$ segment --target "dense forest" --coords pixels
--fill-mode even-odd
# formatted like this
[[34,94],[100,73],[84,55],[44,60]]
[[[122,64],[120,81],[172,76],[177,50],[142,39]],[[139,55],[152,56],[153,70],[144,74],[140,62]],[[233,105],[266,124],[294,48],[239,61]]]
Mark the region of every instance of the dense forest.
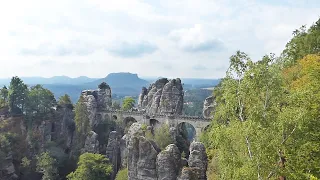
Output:
[[220,84],[215,88],[213,93],[216,103],[214,118],[208,131],[202,136],[202,140],[206,145],[208,154],[211,160],[208,171],[209,179],[298,179],[320,179],[320,72],[320,19],[308,29],[304,26],[293,32],[293,37],[287,44],[280,57],[270,54],[263,56],[261,60],[252,60],[246,53],[239,51],[230,57],[230,66]]

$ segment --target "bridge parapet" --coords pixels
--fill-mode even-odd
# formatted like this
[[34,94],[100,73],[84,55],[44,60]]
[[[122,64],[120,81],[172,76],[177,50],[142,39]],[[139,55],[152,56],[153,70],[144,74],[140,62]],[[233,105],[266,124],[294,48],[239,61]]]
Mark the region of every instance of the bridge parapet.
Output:
[[208,121],[212,121],[211,120],[210,118],[205,118],[201,116],[193,116],[179,115],[181,116],[177,116],[175,117],[180,119],[195,120]]
[[152,114],[148,114],[144,112],[138,111],[131,111],[113,110],[108,111],[112,113],[117,113],[125,115],[133,115],[138,116],[136,115],[147,117],[151,119],[154,118],[168,118],[166,117],[173,119],[181,119],[190,120],[194,120],[199,121],[197,120],[204,121],[211,121],[211,119],[209,118],[205,118],[201,116],[196,116],[178,115],[170,115],[163,113]]

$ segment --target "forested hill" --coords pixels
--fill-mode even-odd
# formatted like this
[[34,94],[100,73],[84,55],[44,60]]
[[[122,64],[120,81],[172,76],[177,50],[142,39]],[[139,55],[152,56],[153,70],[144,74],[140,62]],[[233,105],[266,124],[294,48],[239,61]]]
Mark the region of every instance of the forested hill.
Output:
[[230,57],[230,66],[225,77],[214,90],[215,108],[214,117],[211,126],[201,139],[206,145],[208,154],[211,161],[208,174],[210,179],[294,179],[298,180],[305,179],[320,179],[320,61],[320,19],[308,29],[304,26],[293,32],[293,37],[287,44],[279,58],[273,54],[266,55],[257,61],[250,58],[246,53],[239,51]]

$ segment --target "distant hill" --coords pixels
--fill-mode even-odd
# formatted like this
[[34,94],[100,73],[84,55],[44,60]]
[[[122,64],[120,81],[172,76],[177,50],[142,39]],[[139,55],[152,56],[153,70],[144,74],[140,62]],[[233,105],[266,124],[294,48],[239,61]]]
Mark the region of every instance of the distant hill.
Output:
[[134,89],[139,89],[139,92],[143,86],[147,86],[149,83],[149,82],[143,79],[140,79],[137,74],[127,73],[111,73],[106,77],[86,84],[88,84],[98,86],[99,84],[103,82],[107,82],[110,86],[112,89],[122,87]]
[[[67,76],[55,76],[50,78],[38,77],[20,77],[24,82],[30,86],[38,84],[42,84],[46,88],[52,91],[57,99],[64,94],[68,94],[71,98],[74,103],[77,101],[82,90],[91,89],[96,89],[101,82],[107,82],[110,86],[112,90],[112,94],[117,97],[130,96],[138,96],[143,86],[148,87],[150,83],[155,81],[159,78],[147,78],[147,80],[138,77],[138,75],[136,74],[124,72],[118,73],[111,73],[104,78],[90,78],[85,76],[81,76],[76,78],[71,78]],[[220,80],[218,79],[204,79],[186,78],[182,78],[182,83],[184,83],[184,89],[186,90],[212,87],[218,84]],[[5,79],[0,79],[0,86],[7,85],[10,83],[10,79],[9,78]]]
[[[48,78],[40,77],[20,77],[24,82],[25,83],[29,85],[40,84],[64,84],[75,85],[82,84],[94,81],[98,79],[99,78],[90,78],[85,76],[81,76],[76,78],[72,78],[67,76],[56,76]],[[11,79],[10,78],[6,78],[4,79],[0,79],[0,85],[7,85],[9,84]]]

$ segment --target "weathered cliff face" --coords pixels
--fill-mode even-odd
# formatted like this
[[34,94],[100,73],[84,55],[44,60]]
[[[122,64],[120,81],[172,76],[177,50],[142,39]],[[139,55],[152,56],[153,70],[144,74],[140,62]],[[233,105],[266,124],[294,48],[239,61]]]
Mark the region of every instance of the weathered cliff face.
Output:
[[128,170],[128,174],[129,180],[152,180],[157,179],[156,162],[157,154],[159,153],[155,147],[154,148],[154,144],[149,141],[143,136],[144,134],[141,128],[141,124],[135,123],[134,122],[129,129],[127,136],[127,148],[128,156],[127,154]]
[[144,109],[147,113],[152,114],[158,113],[177,114],[182,114],[183,104],[183,97],[184,93],[180,78],[169,80],[167,78],[163,78],[158,80],[154,83],[150,85],[148,89],[144,88],[143,88],[141,93],[139,97],[138,104],[139,109]]
[[99,153],[99,147],[98,134],[93,131],[90,131],[89,134],[86,139],[85,142],[84,148],[82,149],[82,153],[86,152],[93,153]]
[[109,86],[105,89],[91,90],[86,90],[82,91],[82,94],[81,94],[85,100],[85,103],[87,107],[87,109],[89,113],[89,118],[91,127],[93,127],[98,124],[100,123],[98,118],[96,118],[97,116],[97,112],[106,111],[106,110],[110,110],[112,105],[111,90]]
[[[181,158],[181,154],[179,148],[175,144],[171,144],[166,147],[162,152],[158,147],[155,142],[148,140],[144,137],[144,131],[141,129],[142,125],[138,123],[135,123],[130,126],[128,133],[122,139],[126,141],[126,149],[125,153],[121,153],[121,155],[127,157],[126,161],[127,163],[129,180],[175,180],[178,178],[182,180],[202,180],[206,179],[207,159],[205,149],[203,144],[198,142],[194,142],[190,147],[190,155],[188,160]],[[188,168],[184,168],[181,173],[182,166],[189,166]]]
[[104,113],[105,112],[111,109],[112,104],[111,91],[110,87],[107,85],[108,86],[104,89],[90,90],[86,90],[82,91],[81,95],[84,99],[84,103],[86,104],[88,113],[89,114],[88,116],[90,123],[91,130],[97,134],[97,137],[96,137],[99,142],[98,152],[104,154],[106,151],[106,147],[108,140],[109,133],[114,129],[115,123],[109,116],[105,116]]
[[167,146],[165,150],[159,153],[157,157],[157,171],[158,179],[161,180],[176,180],[179,174],[181,167],[181,154],[177,146],[173,144],[171,144]]
[[213,117],[212,113],[214,112],[215,108],[216,105],[214,96],[210,96],[206,98],[204,102],[203,111],[203,117],[207,118],[211,118]]
[[18,179],[18,175],[16,174],[16,170],[14,165],[13,162],[12,151],[9,151],[6,155],[2,163],[1,161],[2,166],[0,166],[0,179],[11,180],[16,180]]
[[198,142],[192,142],[190,146],[190,155],[188,160],[188,164],[191,169],[193,169],[193,172],[195,172],[198,180],[205,180],[207,179],[206,174],[208,162],[206,152],[205,146],[202,143]]
[[120,153],[120,139],[118,134],[116,131],[112,131],[111,133],[110,131],[108,142],[106,149],[106,155],[108,158],[113,167],[113,171],[110,176],[110,179],[115,179],[116,174],[120,168],[121,164]]
[[54,135],[54,139],[59,139],[59,140],[63,139],[64,141],[64,145],[67,149],[66,148],[67,152],[69,151],[72,145],[74,137],[75,130],[75,126],[74,117],[75,115],[73,111],[73,107],[70,103],[69,105],[58,106],[57,109],[57,113],[56,111],[57,117],[53,127]]

